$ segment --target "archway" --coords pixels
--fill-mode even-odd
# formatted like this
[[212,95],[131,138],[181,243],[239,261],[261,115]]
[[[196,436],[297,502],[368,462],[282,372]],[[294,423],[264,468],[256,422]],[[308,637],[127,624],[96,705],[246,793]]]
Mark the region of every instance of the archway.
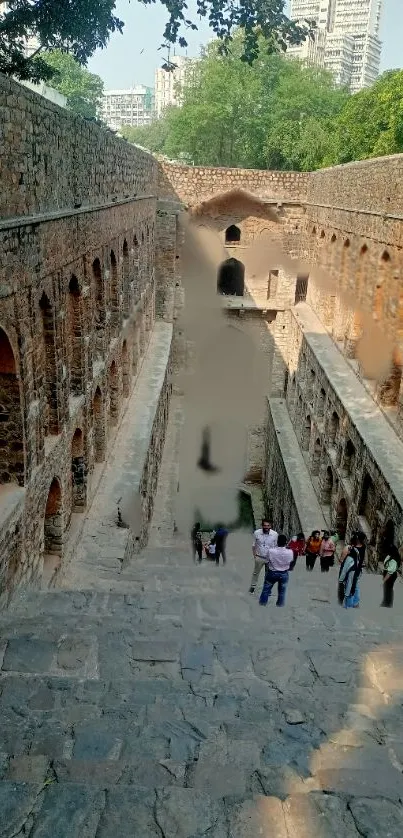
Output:
[[46,554],[62,556],[63,540],[62,496],[59,479],[55,477],[50,486],[46,503],[44,525],[44,549]]
[[329,444],[333,446],[337,443],[336,442],[339,430],[339,424],[340,424],[338,415],[334,410],[330,418],[329,425]]
[[43,375],[46,403],[46,408],[44,416],[44,434],[58,434],[60,431],[58,408],[57,376],[56,369],[56,349],[55,338],[54,317],[53,310],[47,295],[43,293],[39,303],[42,320],[43,352],[44,376]]
[[226,229],[225,234],[225,243],[231,243],[229,244],[239,243],[241,239],[241,233],[240,228],[233,224]]
[[336,529],[341,539],[344,540],[346,534],[348,515],[347,503],[344,497],[340,499],[337,507],[336,520]]
[[320,389],[317,406],[318,417],[323,417],[325,411],[326,397],[326,392],[324,388],[323,387]]
[[312,460],[312,474],[315,476],[319,474],[321,457],[322,453],[322,447],[320,438],[317,438],[315,441]]
[[361,516],[365,517],[369,523],[372,519],[372,514],[374,506],[375,496],[375,490],[373,482],[369,474],[365,473],[362,486],[360,502],[358,511]]
[[102,463],[105,457],[105,433],[104,420],[103,403],[101,391],[99,387],[96,388],[92,404],[93,420],[93,432],[94,458],[96,463]]
[[328,466],[323,476],[323,481],[321,491],[321,503],[325,506],[330,506],[331,504],[334,480],[332,470],[330,466]]
[[77,428],[73,436],[71,449],[72,463],[71,467],[72,471],[72,512],[83,512],[86,507],[87,495],[87,470],[84,453],[84,442],[82,430]]
[[83,391],[83,339],[84,341],[83,326],[82,297],[78,280],[76,276],[72,275],[69,285],[69,298],[68,296],[71,352],[70,385],[73,395],[81,395]]
[[110,423],[113,427],[117,424],[119,412],[119,383],[116,363],[114,360],[110,366],[109,375],[110,406]]
[[342,465],[342,470],[346,476],[351,476],[354,466],[356,454],[356,449],[352,442],[348,439],[345,447],[343,456]]
[[122,362],[123,384],[123,395],[126,399],[130,394],[130,368],[127,342],[125,339],[122,346]]
[[232,257],[222,262],[218,269],[217,292],[222,295],[244,296],[244,286],[245,268],[242,262]]
[[297,275],[296,281],[295,296],[294,303],[297,304],[306,300],[308,287],[308,283],[309,275],[305,274],[306,275]]
[[12,347],[6,332],[0,327],[0,466],[0,483],[15,482],[22,486],[24,485],[24,470],[25,466],[22,410],[20,388],[15,359]]

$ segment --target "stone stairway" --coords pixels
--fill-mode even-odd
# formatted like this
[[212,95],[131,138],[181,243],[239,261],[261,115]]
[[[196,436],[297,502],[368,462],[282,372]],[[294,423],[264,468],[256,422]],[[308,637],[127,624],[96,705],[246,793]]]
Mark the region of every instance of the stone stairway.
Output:
[[363,610],[350,613],[338,608],[334,598],[335,581],[297,567],[290,584],[286,609],[259,608],[256,599],[246,593],[251,563],[245,557],[250,538],[239,536],[230,541],[228,566],[192,565],[188,550],[179,543],[147,550],[125,567],[107,566],[88,590],[60,590],[22,595],[0,619],[0,838],[162,838],[254,838],[259,835],[283,838],[353,838],[403,834],[403,739],[402,730],[403,658],[401,609],[386,613],[378,608],[379,576],[363,578]]

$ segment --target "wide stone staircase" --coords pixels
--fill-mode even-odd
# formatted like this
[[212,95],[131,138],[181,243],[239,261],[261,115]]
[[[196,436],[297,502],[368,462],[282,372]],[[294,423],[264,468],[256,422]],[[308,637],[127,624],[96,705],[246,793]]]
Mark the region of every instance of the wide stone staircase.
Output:
[[379,577],[363,577],[362,611],[347,613],[334,600],[335,576],[325,579],[317,572],[307,575],[301,565],[293,574],[286,608],[259,608],[256,598],[248,595],[250,538],[233,537],[227,566],[193,565],[188,550],[179,543],[145,551],[126,567],[102,567],[102,578],[93,580],[93,589],[38,592],[20,597],[0,619],[0,838],[199,838],[206,835],[216,838],[309,838],[403,835],[403,707],[402,612],[379,609]]

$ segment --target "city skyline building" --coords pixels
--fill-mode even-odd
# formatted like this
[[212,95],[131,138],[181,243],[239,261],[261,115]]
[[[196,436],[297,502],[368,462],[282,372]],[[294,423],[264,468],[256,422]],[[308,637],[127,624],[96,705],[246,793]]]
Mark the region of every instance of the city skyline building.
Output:
[[155,114],[159,119],[167,107],[182,104],[182,90],[187,77],[192,67],[198,59],[191,59],[185,56],[173,56],[171,64],[175,65],[175,69],[169,70],[159,67],[155,70]]
[[154,92],[153,88],[143,85],[137,85],[127,89],[106,90],[103,95],[103,99],[100,111],[100,116],[109,127],[113,130],[118,130],[125,125],[136,127],[150,124],[155,116],[155,107]]
[[371,85],[376,79],[379,73],[381,54],[381,43],[379,37],[380,22],[383,4],[383,0],[291,0],[290,16],[293,20],[300,21],[313,20],[317,26],[313,37],[300,46],[289,48],[288,55],[329,70],[333,75],[337,84],[348,86],[353,93]]

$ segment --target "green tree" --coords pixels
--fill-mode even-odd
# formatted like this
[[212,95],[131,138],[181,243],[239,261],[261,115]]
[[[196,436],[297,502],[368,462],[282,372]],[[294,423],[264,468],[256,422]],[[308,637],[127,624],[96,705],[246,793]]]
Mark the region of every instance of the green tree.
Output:
[[56,50],[49,53],[44,54],[43,59],[54,72],[51,82],[52,86],[66,96],[68,108],[86,118],[96,118],[97,110],[102,100],[104,86],[101,78],[83,68],[71,55]]
[[163,154],[165,149],[165,144],[169,129],[167,119],[156,120],[149,124],[137,127],[125,125],[121,126],[120,133],[130,142],[140,145],[156,154]]
[[[84,64],[97,48],[106,46],[111,32],[123,30],[123,23],[113,13],[117,0],[9,0],[0,15],[0,72],[20,78],[35,81],[51,79],[54,70],[40,55],[41,51],[58,49],[70,53],[80,64]],[[40,43],[34,55],[27,57],[25,47],[26,38],[32,36]]]
[[[50,79],[52,70],[46,62],[41,59],[35,62],[25,53],[25,39],[30,36],[35,36],[39,43],[38,52],[57,49],[71,53],[80,64],[85,64],[96,49],[105,47],[111,33],[117,30],[121,32],[124,24],[114,13],[117,0],[9,0],[0,13],[0,72],[33,81]],[[285,0],[196,0],[196,17],[207,17],[212,30],[220,41],[222,52],[227,53],[237,27],[243,28],[245,35],[242,59],[251,63],[258,55],[258,37],[264,37],[268,51],[285,50],[288,44],[299,43],[311,34],[312,28],[311,24],[301,25],[289,20],[284,12]],[[169,16],[164,32],[165,46],[175,42],[184,48],[187,44],[185,33],[187,29],[197,30],[197,23],[188,17],[187,0],[159,0],[167,9]],[[149,5],[157,0],[137,0],[145,5]]]
[[403,152],[403,70],[393,70],[383,73],[371,88],[363,90],[349,98],[334,125],[334,142],[323,162],[330,164],[340,163]]
[[243,36],[239,33],[234,39],[230,55],[222,56],[217,42],[211,45],[185,85],[182,108],[172,109],[164,119],[165,138],[163,151],[168,156],[177,158],[184,154],[198,165],[231,166],[305,170],[318,167],[329,148],[329,138],[333,130],[333,122],[349,96],[346,91],[336,88],[329,73],[312,68],[307,68],[278,54],[268,55],[262,39],[259,57],[251,66],[239,60],[243,52]]

